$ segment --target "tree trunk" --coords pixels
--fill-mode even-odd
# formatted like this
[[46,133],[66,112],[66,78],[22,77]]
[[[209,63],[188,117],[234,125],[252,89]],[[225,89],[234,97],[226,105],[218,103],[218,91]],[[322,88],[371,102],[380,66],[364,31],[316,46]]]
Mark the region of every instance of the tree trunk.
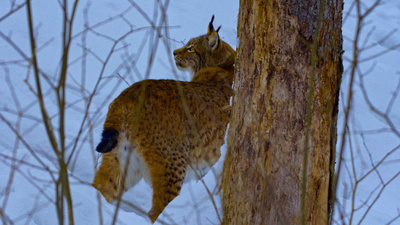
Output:
[[240,0],[238,24],[238,34],[240,42],[238,46],[231,120],[228,136],[228,149],[224,165],[223,180],[223,203],[224,215],[223,224],[269,224],[327,224],[329,219],[330,203],[330,188],[333,177],[336,137],[336,124],[338,109],[339,89],[342,71],[342,37],[341,33],[343,0],[311,0],[307,1],[287,0]]

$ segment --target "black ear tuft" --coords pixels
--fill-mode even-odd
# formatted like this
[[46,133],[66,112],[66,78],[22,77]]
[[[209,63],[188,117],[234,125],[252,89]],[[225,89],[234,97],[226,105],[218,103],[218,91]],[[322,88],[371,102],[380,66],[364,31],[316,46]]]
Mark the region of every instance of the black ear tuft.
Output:
[[221,27],[220,25],[216,30],[217,34],[218,33]]
[[213,14],[210,22],[210,24],[212,24],[214,20],[214,16]]
[[214,15],[213,15],[209,24],[208,27],[207,35],[210,35],[214,30],[213,23],[214,19]]
[[105,153],[109,152],[117,145],[118,141],[118,135],[119,135],[118,131],[113,128],[105,128],[102,133],[102,137],[101,142],[97,145],[96,150],[98,152]]

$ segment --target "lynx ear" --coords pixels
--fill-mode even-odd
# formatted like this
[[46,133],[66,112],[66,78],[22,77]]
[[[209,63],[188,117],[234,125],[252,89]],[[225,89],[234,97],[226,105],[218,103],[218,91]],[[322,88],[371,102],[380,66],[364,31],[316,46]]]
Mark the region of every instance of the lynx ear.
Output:
[[209,24],[208,27],[207,35],[210,36],[210,35],[214,30],[213,23],[214,19],[214,15],[213,15]]
[[213,15],[209,24],[208,29],[207,36],[208,34],[208,44],[212,51],[218,48],[220,42],[218,32],[221,27],[221,26],[216,30],[214,29],[213,24],[214,19],[214,15]]
[[210,34],[212,35],[209,35],[208,39],[208,43],[209,47],[213,50],[212,51],[218,48],[220,42],[218,33],[215,31],[214,31]]

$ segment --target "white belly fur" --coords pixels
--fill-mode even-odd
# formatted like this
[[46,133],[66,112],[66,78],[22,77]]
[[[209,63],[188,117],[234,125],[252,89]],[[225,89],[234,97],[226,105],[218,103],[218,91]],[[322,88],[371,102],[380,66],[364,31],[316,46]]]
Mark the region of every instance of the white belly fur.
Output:
[[[126,138],[124,133],[122,133],[117,147],[121,173],[122,175],[126,169],[128,174],[125,177],[125,183],[124,187],[126,191],[131,188],[143,178],[144,178],[145,182],[151,185],[151,178],[146,164],[141,155],[137,154],[134,148]],[[197,165],[188,165],[186,169],[186,173],[184,181],[185,183],[189,182],[193,180],[197,181],[206,175],[215,162],[211,164],[204,161]],[[127,168],[126,167],[127,164],[129,164]]]
[[120,168],[121,174],[124,174],[124,171],[128,171],[125,177],[125,190],[127,190],[133,186],[140,181],[143,176],[145,182],[151,184],[151,180],[148,169],[142,157],[136,153],[133,146],[130,143],[125,137],[125,134],[121,134],[122,138],[120,138],[118,146],[118,155],[120,164]]

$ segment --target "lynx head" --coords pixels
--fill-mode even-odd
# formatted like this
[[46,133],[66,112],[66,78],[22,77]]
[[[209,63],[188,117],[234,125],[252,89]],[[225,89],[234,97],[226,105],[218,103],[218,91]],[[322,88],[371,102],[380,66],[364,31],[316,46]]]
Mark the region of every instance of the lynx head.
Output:
[[176,66],[181,70],[189,70],[193,75],[201,69],[211,66],[215,66],[220,67],[226,70],[233,70],[233,66],[235,58],[235,51],[225,42],[220,39],[218,32],[221,27],[218,27],[215,31],[213,24],[214,17],[213,15],[211,21],[208,26],[208,30],[207,34],[191,39],[186,45],[181,48],[177,49],[173,52],[175,58]]

